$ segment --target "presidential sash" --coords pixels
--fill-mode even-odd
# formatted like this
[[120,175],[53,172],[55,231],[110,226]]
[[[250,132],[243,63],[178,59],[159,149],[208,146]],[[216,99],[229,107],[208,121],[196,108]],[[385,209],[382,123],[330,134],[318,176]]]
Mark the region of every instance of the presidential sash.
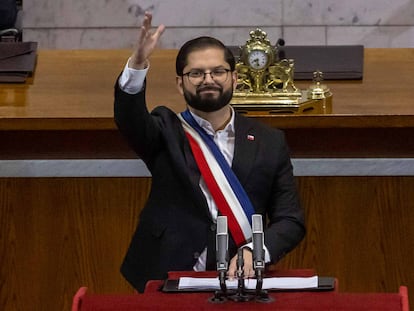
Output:
[[199,125],[188,110],[187,110],[178,115],[182,123],[186,135],[189,141],[195,160],[220,213],[228,218],[228,226],[234,240],[238,247],[244,245],[252,238],[251,221],[254,210],[249,198],[239,181],[211,136],[206,133]]

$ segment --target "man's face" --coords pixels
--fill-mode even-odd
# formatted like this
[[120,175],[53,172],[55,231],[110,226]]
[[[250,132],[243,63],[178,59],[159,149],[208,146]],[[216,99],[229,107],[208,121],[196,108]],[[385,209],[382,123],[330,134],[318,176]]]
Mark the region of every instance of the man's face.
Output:
[[184,97],[188,105],[194,109],[205,112],[211,112],[219,110],[228,104],[231,99],[237,78],[235,72],[231,72],[229,64],[224,60],[224,51],[217,48],[206,48],[208,49],[193,52],[188,55],[186,68],[184,68],[182,77],[177,77],[177,85],[181,93]]

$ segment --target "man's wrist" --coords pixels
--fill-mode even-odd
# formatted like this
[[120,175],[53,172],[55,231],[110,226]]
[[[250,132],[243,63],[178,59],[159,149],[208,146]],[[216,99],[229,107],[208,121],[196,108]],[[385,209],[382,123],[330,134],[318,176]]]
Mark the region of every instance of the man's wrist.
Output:
[[141,70],[131,68],[128,66],[129,60],[128,60],[121,75],[120,74],[119,83],[120,89],[129,94],[136,94],[142,90],[144,86],[145,78],[149,67],[146,68]]
[[145,60],[145,61],[141,63],[136,63],[131,57],[128,62],[128,68],[138,70],[143,70],[147,68],[148,68],[149,64],[148,60]]
[[240,247],[244,250],[246,250],[252,253],[253,252],[252,248],[248,245],[247,245]]

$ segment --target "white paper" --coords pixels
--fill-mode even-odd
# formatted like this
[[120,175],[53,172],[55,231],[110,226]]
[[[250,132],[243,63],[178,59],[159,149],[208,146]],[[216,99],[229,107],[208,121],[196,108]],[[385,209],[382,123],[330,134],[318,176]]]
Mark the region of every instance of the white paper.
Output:
[[[262,289],[310,289],[318,287],[318,276],[311,277],[278,277],[264,278],[263,281]],[[219,278],[204,278],[184,277],[180,277],[178,287],[180,289],[197,289],[201,290],[203,289],[220,290]],[[245,279],[245,289],[256,289],[256,279]],[[228,289],[236,289],[239,281],[235,279],[231,281],[226,279],[226,285]]]

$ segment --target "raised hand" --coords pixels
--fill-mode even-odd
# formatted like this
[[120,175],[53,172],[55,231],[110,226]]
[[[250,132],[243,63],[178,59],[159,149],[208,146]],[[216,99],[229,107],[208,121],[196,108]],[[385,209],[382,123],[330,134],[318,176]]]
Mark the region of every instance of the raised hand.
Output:
[[149,57],[154,50],[160,38],[166,27],[162,24],[158,26],[155,32],[151,32],[152,13],[145,12],[145,16],[140,31],[137,43],[128,64],[129,67],[135,69],[142,69],[147,67]]

